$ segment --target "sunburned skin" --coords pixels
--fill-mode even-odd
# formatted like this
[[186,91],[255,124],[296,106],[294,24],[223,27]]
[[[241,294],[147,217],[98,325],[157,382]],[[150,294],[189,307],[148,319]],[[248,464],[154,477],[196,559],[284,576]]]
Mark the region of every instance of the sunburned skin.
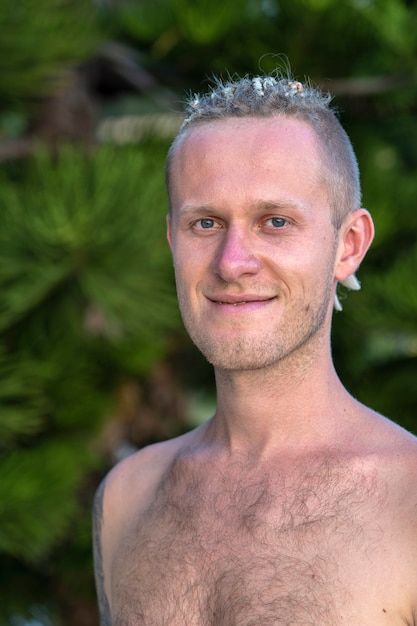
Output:
[[[308,466],[295,463],[275,463],[261,469],[242,460],[232,463],[218,462],[199,449],[186,448],[179,450],[159,481],[152,503],[130,525],[119,544],[112,566],[111,612],[105,594],[101,595],[103,626],[253,626],[257,625],[302,626],[413,624],[393,616],[387,593],[387,607],[373,605],[373,592],[379,585],[378,564],[385,551],[386,516],[388,487],[372,462],[332,454],[314,455],[308,460]],[[364,598],[358,600],[357,591],[370,582],[372,586]],[[394,594],[397,583],[394,577],[391,583]],[[352,587],[352,571],[355,571],[355,583]],[[389,562],[392,556],[383,557]]]

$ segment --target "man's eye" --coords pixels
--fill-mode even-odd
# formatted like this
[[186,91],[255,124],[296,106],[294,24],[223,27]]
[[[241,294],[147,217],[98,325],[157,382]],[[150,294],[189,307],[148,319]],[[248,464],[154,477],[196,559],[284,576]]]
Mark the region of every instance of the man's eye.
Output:
[[276,228],[282,228],[287,225],[287,221],[285,218],[279,217],[273,217],[268,220],[273,227]]
[[201,219],[196,222],[196,226],[202,229],[210,229],[214,227],[215,226],[215,222],[213,219],[209,218],[204,218],[202,219]]

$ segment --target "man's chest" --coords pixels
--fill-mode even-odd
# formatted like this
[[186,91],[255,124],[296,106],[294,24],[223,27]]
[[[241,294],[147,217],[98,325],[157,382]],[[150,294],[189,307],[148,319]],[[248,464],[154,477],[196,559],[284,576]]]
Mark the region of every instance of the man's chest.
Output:
[[[383,505],[383,498],[370,490],[372,481],[357,477],[323,473],[295,482],[270,479],[247,481],[245,485],[230,484],[226,481],[167,481],[149,511],[142,518],[116,559],[113,579],[112,606],[115,626],[176,626],[191,625],[195,626],[306,625],[396,624],[394,620],[388,621],[383,606],[363,611],[363,598],[369,603],[371,591],[364,595],[356,590],[371,582],[376,589],[379,573],[373,570],[383,551],[383,532],[377,518],[378,506]],[[373,617],[366,622],[365,614]]]

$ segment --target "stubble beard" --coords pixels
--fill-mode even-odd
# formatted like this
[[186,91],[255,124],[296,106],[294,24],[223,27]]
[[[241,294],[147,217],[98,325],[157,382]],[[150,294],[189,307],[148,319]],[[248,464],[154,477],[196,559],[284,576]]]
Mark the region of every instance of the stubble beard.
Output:
[[198,320],[191,314],[189,307],[180,302],[180,306],[184,324],[192,340],[205,357],[216,369],[228,371],[242,371],[259,370],[277,365],[289,360],[301,366],[305,365],[307,360],[312,359],[322,336],[329,307],[329,303],[332,299],[332,280],[326,280],[321,286],[321,296],[315,296],[314,301],[306,304],[304,300],[294,304],[283,320],[274,327],[274,320],[271,318],[270,327],[264,329],[265,333],[253,335],[238,328],[239,324],[235,324],[236,328],[225,336],[215,332],[208,331],[202,319]]

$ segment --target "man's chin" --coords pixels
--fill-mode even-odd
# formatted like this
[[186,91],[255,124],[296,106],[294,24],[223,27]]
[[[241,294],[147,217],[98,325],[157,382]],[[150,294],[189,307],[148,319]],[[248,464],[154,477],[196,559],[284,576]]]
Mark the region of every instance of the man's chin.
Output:
[[227,371],[253,371],[269,367],[279,360],[280,355],[275,354],[271,354],[270,345],[268,351],[267,347],[242,345],[242,342],[235,344],[228,342],[221,346],[205,345],[196,345],[210,364],[211,363],[215,369]]

